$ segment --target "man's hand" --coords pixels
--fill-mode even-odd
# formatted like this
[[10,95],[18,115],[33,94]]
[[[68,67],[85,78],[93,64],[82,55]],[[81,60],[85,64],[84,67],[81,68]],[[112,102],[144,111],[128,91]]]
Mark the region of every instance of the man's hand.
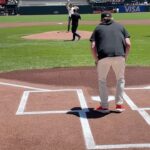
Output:
[[96,44],[95,41],[92,41],[91,44],[91,49],[93,57],[95,61],[95,65],[97,65],[98,61],[97,52],[96,48]]
[[130,50],[131,44],[130,39],[128,38],[125,39],[126,44],[125,55],[125,59],[127,62],[127,58]]
[[97,67],[98,61],[98,59],[95,60],[95,64]]

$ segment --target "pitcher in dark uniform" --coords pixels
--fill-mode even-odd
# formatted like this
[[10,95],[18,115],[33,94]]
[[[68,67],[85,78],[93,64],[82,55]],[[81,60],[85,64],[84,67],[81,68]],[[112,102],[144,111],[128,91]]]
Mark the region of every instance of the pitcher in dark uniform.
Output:
[[78,11],[78,9],[74,9],[74,13],[71,15],[72,27],[72,32],[73,36],[72,41],[75,41],[75,39],[77,36],[79,41],[81,37],[78,33],[77,35],[77,30],[79,22],[79,18],[81,21],[81,17],[80,14],[76,11]]

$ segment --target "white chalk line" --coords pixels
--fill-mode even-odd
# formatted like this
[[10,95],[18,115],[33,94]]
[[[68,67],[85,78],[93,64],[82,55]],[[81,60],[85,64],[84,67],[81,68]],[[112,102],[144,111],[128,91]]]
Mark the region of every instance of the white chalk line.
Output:
[[[84,136],[84,140],[87,148],[88,149],[94,146],[95,144],[95,143],[90,127],[86,114],[89,110],[86,102],[85,97],[82,90],[80,89],[71,89],[65,90],[67,89],[63,89],[61,90],[53,90],[31,91],[26,91],[24,92],[18,109],[16,113],[16,115],[34,115],[51,114],[58,114],[71,113],[75,113],[75,112],[79,113],[81,126],[82,127],[82,131]],[[81,109],[83,110],[67,110],[51,111],[36,111],[28,112],[24,112],[26,104],[28,100],[29,94],[39,92],[65,92],[63,91],[68,92],[73,91],[77,93],[78,99],[80,103]]]
[[24,91],[19,105],[18,109],[16,113],[16,115],[20,114],[24,114],[23,113],[25,109],[26,104],[29,96],[29,92],[31,91]]
[[0,82],[0,85],[9,86],[14,87],[27,89],[36,90],[42,90],[40,91],[44,90],[48,90],[46,89],[37,88],[33,87],[27,86],[16,84],[3,82]]
[[[33,111],[33,112],[32,111],[30,112],[29,110],[28,112],[17,112],[16,115],[45,115],[45,114],[66,114],[67,113],[70,112],[70,110],[57,110],[57,111],[35,111],[35,112]],[[77,112],[77,111],[73,111],[73,112]],[[71,111],[72,112],[72,111]]]
[[[80,104],[81,108],[84,109],[85,112],[88,112],[89,110],[84,97],[82,90],[78,89],[60,89],[58,90],[46,90],[38,91],[40,90],[34,91],[24,91],[19,105],[18,110],[17,109],[16,115],[24,115],[28,114],[29,116],[29,114],[33,115],[34,113],[36,116],[36,112],[38,114],[42,113],[40,114],[44,114],[49,113],[47,114],[53,113],[57,113],[57,111],[39,111],[25,112],[25,108],[30,94],[34,93],[38,93],[41,92],[39,93],[52,92],[77,92],[77,94]],[[71,111],[72,112],[80,112],[77,110],[65,110],[63,113]],[[60,113],[59,110],[58,113]]]
[[93,149],[91,148],[95,147],[96,144],[95,143],[94,138],[92,134],[91,127],[90,126],[85,112],[81,111],[79,112],[80,118],[80,120],[82,128],[84,138],[87,150],[88,149]]
[[[96,145],[93,137],[89,123],[86,115],[86,111],[88,111],[88,109],[84,95],[82,90],[81,89],[77,89],[74,91],[78,91],[77,94],[82,108],[82,106],[87,110],[85,111],[79,110],[75,110],[75,112],[79,111],[78,112],[80,116],[80,120],[84,137],[85,142],[87,149],[111,149],[128,148],[150,148],[150,143],[136,144],[124,144],[106,145]],[[39,90],[37,91],[24,91],[22,98],[20,103],[23,103],[18,106],[21,107],[17,109],[21,112],[22,110],[24,111],[26,103],[28,99],[29,93],[38,92],[53,92],[53,90],[44,89],[38,88],[36,88],[25,86],[0,82],[0,84],[4,85],[17,87],[26,88],[34,90]],[[137,107],[129,97],[125,94],[124,93],[124,98],[127,98],[126,102],[127,101],[132,110],[136,110],[137,108]],[[65,110],[63,111],[52,111],[51,113],[66,113],[69,111],[74,112],[71,110]],[[146,116],[144,110],[140,110],[139,113],[142,115]],[[46,112],[40,111],[39,111],[35,113],[37,113],[41,114],[43,112],[45,115],[46,113]],[[24,112],[22,113],[28,114],[33,113],[34,115],[34,112]],[[55,92],[61,91],[63,91],[62,90],[55,90]],[[64,92],[65,91],[67,91],[69,89],[63,89]],[[68,91],[72,91],[75,89],[71,89]],[[50,111],[46,111],[49,113],[51,112]],[[148,88],[150,87],[146,88],[144,89],[150,89]],[[134,90],[136,89],[135,87]],[[20,106],[21,105],[23,106]]]
[[[150,115],[145,111],[150,110],[150,106],[149,108],[140,108],[137,106],[136,105],[130,97],[124,92],[123,97],[126,102],[130,107],[131,109],[138,112],[147,123],[149,126],[150,124]],[[91,97],[93,101],[94,100],[95,100],[100,102],[101,100],[99,96],[93,96]],[[108,102],[109,101],[115,100],[115,97],[113,96],[109,96],[108,98]]]
[[125,101],[127,102],[131,109],[137,111],[147,123],[149,126],[150,124],[150,115],[143,109],[142,111],[140,107],[140,109],[136,106],[131,98],[130,98],[125,92],[123,96]]
[[[85,144],[87,148],[88,149],[94,146],[95,144],[95,143],[90,127],[86,114],[86,112],[88,112],[89,111],[86,102],[82,89],[69,89],[53,90],[37,88],[28,86],[21,85],[8,83],[2,82],[0,82],[1,85],[10,86],[19,88],[23,88],[33,90],[35,91],[24,91],[19,105],[18,109],[16,113],[16,115],[33,115],[50,114],[61,114],[71,112],[71,113],[78,112],[80,116],[80,120],[82,128],[82,130],[84,138]],[[65,92],[67,91],[76,91],[77,93],[80,104],[83,110],[74,110],[50,111],[44,111],[28,112],[24,112],[28,98],[30,93],[43,92]]]
[[[116,149],[127,148],[125,149],[134,148],[150,148],[150,143],[144,143],[140,144],[124,144],[108,145],[110,144],[106,145],[96,145],[92,148],[89,149],[103,149],[101,150],[108,149]],[[150,116],[146,111],[146,110],[150,110],[150,108],[138,108],[131,98],[125,93],[124,93],[123,97],[124,99],[130,107],[132,110],[137,111],[138,111],[138,112],[146,122],[149,126],[150,124]],[[148,87],[140,88],[142,87],[138,88],[127,88],[124,90],[149,90],[150,88],[150,86],[146,86]],[[92,99],[100,102],[101,100],[99,96],[92,96]],[[109,96],[108,99],[110,101],[115,100],[115,97],[113,96]]]
[[150,90],[150,86],[145,86],[143,87],[126,87],[125,90]]
[[141,144],[123,144],[109,145],[97,145],[91,149],[98,149],[103,150],[108,149],[106,150],[113,149],[123,149],[138,148],[150,148],[150,143],[145,143]]

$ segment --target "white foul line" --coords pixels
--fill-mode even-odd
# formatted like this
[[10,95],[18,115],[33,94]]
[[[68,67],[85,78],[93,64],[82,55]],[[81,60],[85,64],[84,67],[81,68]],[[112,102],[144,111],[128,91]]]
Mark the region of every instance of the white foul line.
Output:
[[83,133],[86,146],[87,149],[93,149],[95,147],[95,143],[91,130],[87,117],[85,112],[81,111],[79,111],[80,119],[81,124]]
[[146,143],[142,144],[124,144],[110,145],[97,145],[92,149],[98,149],[103,150],[108,149],[106,150],[115,149],[120,149],[125,148],[123,149],[127,148],[125,149],[132,148],[150,148],[150,143]]
[[[76,112],[78,112],[80,117],[80,121],[84,138],[85,144],[88,150],[94,147],[95,146],[95,142],[92,134],[88,120],[86,114],[89,110],[86,102],[85,97],[82,90],[80,89],[63,89],[61,90],[45,90],[39,91],[41,90],[33,91],[24,91],[23,96],[22,96],[20,104],[16,113],[16,115],[34,115],[51,114],[61,114],[71,112],[71,113]],[[80,103],[82,110],[67,110],[51,111],[41,111],[25,112],[26,102],[27,104],[28,98],[30,93],[49,92],[65,92],[73,91],[77,93],[78,99]]]
[[47,89],[45,89],[37,88],[33,87],[20,85],[16,84],[7,83],[3,82],[0,82],[0,85],[10,86],[15,87],[28,89],[35,90],[42,90],[40,91],[45,90]]
[[83,91],[80,89],[78,89],[77,92],[78,97],[80,104],[80,105],[82,109],[86,109],[87,113],[89,111],[88,107],[86,103],[85,96],[84,98]]
[[123,97],[124,99],[125,100],[132,110],[137,110],[138,108],[134,103],[124,91]]
[[126,90],[150,90],[150,86],[147,86],[143,87],[128,87],[124,89]]
[[124,99],[128,104],[131,108],[132,110],[136,110],[143,118],[147,123],[149,126],[150,124],[150,115],[144,110],[139,109],[134,103],[129,96],[128,97],[126,93],[125,92],[123,96],[124,98]]
[[29,96],[29,92],[31,91],[25,91],[24,90],[23,95],[21,99],[20,104],[16,113],[16,115],[22,115],[25,113],[23,113],[25,109],[26,104]]

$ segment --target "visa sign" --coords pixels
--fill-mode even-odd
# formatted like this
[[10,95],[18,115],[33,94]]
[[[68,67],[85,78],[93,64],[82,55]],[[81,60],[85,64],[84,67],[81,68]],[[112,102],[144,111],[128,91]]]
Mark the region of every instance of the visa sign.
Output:
[[140,6],[125,6],[125,11],[128,12],[140,12]]

